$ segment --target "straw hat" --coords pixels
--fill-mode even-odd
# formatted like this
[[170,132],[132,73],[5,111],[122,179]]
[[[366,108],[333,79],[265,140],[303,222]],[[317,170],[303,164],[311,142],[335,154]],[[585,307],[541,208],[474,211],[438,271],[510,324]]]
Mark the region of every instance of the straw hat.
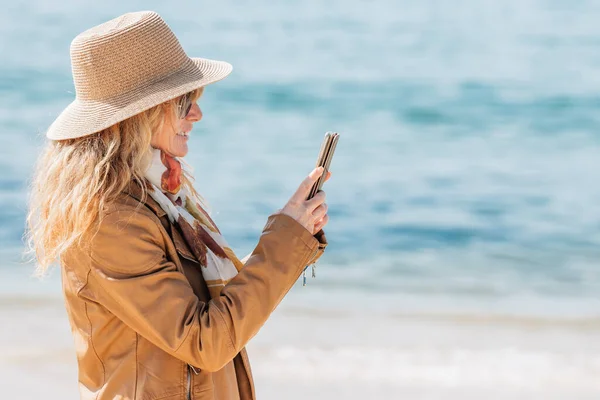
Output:
[[92,28],[78,35],[71,44],[71,64],[76,93],[76,98],[54,121],[47,132],[47,137],[54,140],[61,140],[81,137],[95,133],[159,104],[198,88],[225,78],[233,69],[229,63],[187,56],[174,34],[157,13],[147,11],[126,14]]

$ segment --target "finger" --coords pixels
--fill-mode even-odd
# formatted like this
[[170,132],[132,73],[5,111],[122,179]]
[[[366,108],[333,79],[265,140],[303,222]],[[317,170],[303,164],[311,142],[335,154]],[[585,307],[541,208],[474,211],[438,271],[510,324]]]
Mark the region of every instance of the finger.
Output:
[[325,182],[329,180],[331,176],[331,172],[329,171],[327,174],[326,179],[325,177]]
[[325,215],[318,223],[314,225],[314,229],[313,234],[315,234],[325,227],[324,226],[328,223],[329,219],[329,218],[328,214],[325,214]]
[[308,209],[311,213],[318,207],[325,202],[326,198],[326,193],[323,191],[319,191],[314,197],[308,200],[306,205]]
[[327,203],[323,203],[318,207],[314,210],[312,214],[315,221],[316,222],[320,221],[326,214],[328,209]]
[[291,199],[299,202],[305,200],[309,193],[313,185],[319,178],[322,174],[324,169],[323,167],[317,167],[304,179],[297,190],[294,194]]

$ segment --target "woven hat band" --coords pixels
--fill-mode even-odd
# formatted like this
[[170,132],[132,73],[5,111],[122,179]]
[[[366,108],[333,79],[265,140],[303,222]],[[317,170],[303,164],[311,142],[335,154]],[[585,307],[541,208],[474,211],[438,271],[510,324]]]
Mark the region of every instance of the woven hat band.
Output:
[[147,86],[159,81],[182,67],[189,59],[172,31],[158,14],[150,12],[138,12],[128,14],[101,24],[78,35],[71,44],[71,63],[77,98],[81,100],[103,100]]

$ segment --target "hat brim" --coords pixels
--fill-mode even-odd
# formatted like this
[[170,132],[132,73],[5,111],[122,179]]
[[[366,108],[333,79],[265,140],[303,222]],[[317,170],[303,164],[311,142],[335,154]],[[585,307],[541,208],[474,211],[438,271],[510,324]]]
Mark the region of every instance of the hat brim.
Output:
[[188,62],[180,69],[157,82],[150,85],[109,99],[99,100],[74,100],[70,105],[66,107],[49,128],[46,135],[50,140],[62,140],[78,138],[93,134],[164,102],[178,97],[193,90],[221,80],[230,74],[233,66],[226,62],[200,58],[190,58]]

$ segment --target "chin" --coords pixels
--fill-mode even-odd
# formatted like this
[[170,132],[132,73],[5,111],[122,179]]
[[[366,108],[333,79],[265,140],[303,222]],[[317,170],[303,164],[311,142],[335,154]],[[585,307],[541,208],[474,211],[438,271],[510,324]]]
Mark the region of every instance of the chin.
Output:
[[188,150],[187,145],[184,149],[180,148],[172,151],[170,153],[175,157],[179,157],[181,158],[186,156],[188,152]]

